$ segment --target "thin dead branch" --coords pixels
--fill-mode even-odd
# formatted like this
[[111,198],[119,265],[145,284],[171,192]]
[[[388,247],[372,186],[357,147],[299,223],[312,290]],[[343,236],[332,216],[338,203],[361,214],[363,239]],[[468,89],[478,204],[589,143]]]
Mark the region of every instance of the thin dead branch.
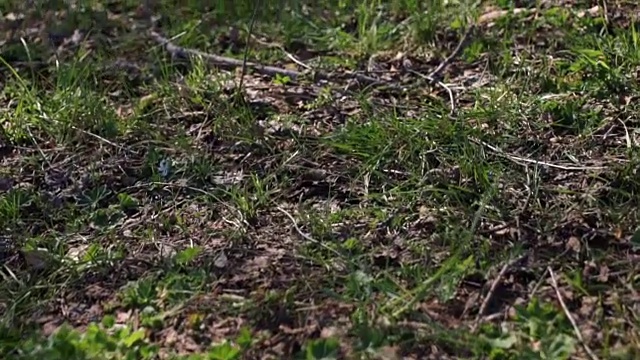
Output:
[[462,51],[466,46],[472,34],[475,29],[475,25],[471,24],[462,37],[453,52],[430,73],[426,76],[432,83],[436,83],[437,79],[440,75],[443,70],[456,58],[460,55]]
[[510,154],[501,149],[497,147],[480,140],[473,138],[469,138],[470,141],[483,146],[500,156],[510,160],[516,163],[521,165],[526,166],[526,164],[531,164],[564,170],[567,171],[587,171],[602,170],[608,168],[604,166],[577,166],[563,165],[540,161],[519,156]]
[[436,85],[444,89],[448,93],[450,104],[450,115],[455,114],[456,106],[454,94],[450,87],[439,79],[442,72],[454,59],[458,57],[466,46],[475,28],[475,24],[471,24],[462,37],[453,52],[432,71],[427,76],[411,69],[406,69],[411,73],[420,77],[428,81],[432,85]]
[[495,294],[497,288],[500,283],[507,272],[509,268],[513,266],[524,259],[528,255],[525,253],[511,260],[504,264],[504,265],[492,283],[487,294],[484,299],[481,305],[475,322],[472,327],[472,331],[476,330],[482,319],[482,318]]
[[[211,65],[227,69],[233,69],[244,66],[253,70],[260,74],[271,76],[279,75],[288,77],[295,81],[310,72],[303,72],[265,65],[247,61],[246,63],[241,60],[227,57],[210,54],[197,50],[181,47],[174,44],[168,39],[153,30],[150,35],[153,40],[163,46],[173,57],[182,58],[200,57],[205,60]],[[385,81],[361,74],[331,74],[320,71],[316,71],[312,76],[317,80],[337,81],[345,78],[356,80],[363,84],[371,86],[379,86],[383,85],[393,89],[402,90],[402,87]]]
[[[308,69],[302,72],[273,66],[264,65],[257,63],[221,56],[206,53],[198,50],[186,48],[176,45],[168,39],[153,30],[149,35],[153,40],[161,45],[175,58],[184,58],[199,57],[205,60],[211,65],[227,69],[234,69],[240,67],[243,69],[243,75],[246,69],[250,68],[260,74],[271,76],[286,76],[295,81],[307,74],[311,74],[315,80],[323,80],[335,82],[342,80],[355,80],[364,85],[371,86],[383,86],[389,89],[404,91],[406,87],[359,73],[342,74],[330,73],[317,70],[313,71],[303,64],[293,58],[296,63]],[[453,92],[449,87],[438,79],[442,71],[462,52],[475,28],[472,24],[464,34],[454,51],[428,75],[424,75],[412,70],[408,71],[427,80],[429,84],[439,86],[446,90],[449,96],[451,109],[451,113],[455,113],[455,100]]]
[[297,224],[295,218],[288,212],[279,206],[275,208],[285,215],[291,221],[294,228],[299,235],[305,239],[322,247],[338,256],[338,257],[342,257],[342,254],[336,250],[328,246],[320,241],[315,239],[301,230]]
[[576,337],[583,347],[585,351],[592,360],[598,360],[597,356],[590,348],[584,339],[578,326],[566,305],[562,297],[553,271],[551,267],[547,267],[548,272],[549,272],[552,285],[556,294],[558,300],[565,314],[571,323],[575,333]]
[[268,48],[272,48],[277,49],[284,53],[286,57],[287,57],[292,61],[303,68],[308,70],[312,70],[312,67],[306,64],[297,58],[292,54],[286,50],[284,46],[280,44],[267,42],[260,39],[254,35],[252,35],[252,39],[256,42],[267,47]]
[[433,84],[437,85],[444,89],[448,93],[449,97],[450,105],[450,114],[454,113],[456,109],[455,102],[455,98],[453,92],[450,87],[449,87],[444,83],[440,81],[435,79],[429,75],[425,75],[411,69],[408,69],[409,72],[422,78],[428,81]]

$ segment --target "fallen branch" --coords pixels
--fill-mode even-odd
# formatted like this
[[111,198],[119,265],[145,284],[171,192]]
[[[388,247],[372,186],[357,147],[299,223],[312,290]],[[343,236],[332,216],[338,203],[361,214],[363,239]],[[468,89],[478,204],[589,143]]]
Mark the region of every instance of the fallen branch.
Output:
[[283,45],[276,43],[272,43],[264,41],[260,39],[256,36],[252,34],[251,39],[254,41],[268,48],[273,48],[278,49],[284,53],[286,57],[287,57],[292,61],[303,68],[309,70],[313,70],[310,66],[306,64],[287,51]]
[[483,301],[481,305],[476,319],[472,327],[472,332],[476,331],[489,305],[493,298],[497,288],[507,272],[509,268],[513,266],[524,259],[528,254],[523,254],[503,264],[504,265],[496,277],[493,281],[486,296]]
[[409,72],[418,76],[426,80],[433,85],[437,85],[444,89],[448,93],[449,97],[450,105],[450,115],[454,114],[456,109],[455,100],[454,94],[450,87],[449,87],[444,83],[442,81],[436,80],[430,75],[424,75],[412,69],[408,69]]
[[308,234],[302,231],[298,225],[294,217],[290,213],[279,206],[276,206],[276,209],[285,215],[291,222],[294,228],[299,235],[305,239],[320,246],[333,253],[340,259],[343,255],[338,251],[331,247],[316,239],[315,239]]
[[512,161],[520,165],[526,166],[526,164],[532,164],[540,166],[546,166],[546,167],[559,169],[567,171],[588,171],[603,170],[608,167],[602,166],[574,166],[550,163],[527,158],[514,155],[508,153],[498,147],[492,145],[480,140],[471,137],[468,139],[472,142],[485,147],[490,150],[497,155]]
[[570,312],[561,295],[558,284],[553,271],[551,267],[547,267],[547,270],[550,276],[551,284],[556,294],[556,296],[564,312],[571,324],[574,330],[576,337],[591,360],[598,360],[597,356],[589,346],[583,337],[581,332],[578,326]]
[[[168,39],[153,30],[150,35],[153,40],[161,45],[175,58],[190,58],[194,56],[199,57],[205,60],[211,65],[231,70],[239,67],[243,69],[243,76],[246,69],[250,68],[260,74],[274,77],[278,75],[287,77],[295,81],[303,76],[312,73],[314,80],[321,80],[334,81],[347,79],[350,80],[355,80],[367,86],[383,86],[389,89],[403,91],[407,88],[384,80],[357,73],[345,74],[332,74],[316,70],[316,71],[308,69],[303,72],[246,61],[236,59],[217,55],[209,54],[198,50],[181,47],[173,43]],[[463,35],[456,47],[450,55],[432,71],[428,75],[424,75],[416,71],[408,69],[409,73],[416,75],[428,81],[430,85],[439,86],[448,92],[450,104],[450,116],[456,111],[454,92],[447,85],[438,79],[445,68],[462,52],[475,28],[472,24]],[[295,62],[302,66],[307,67],[294,59]]]
[[[260,74],[271,76],[279,75],[288,77],[292,80],[297,80],[309,72],[302,72],[250,62],[243,62],[242,60],[210,54],[197,50],[185,48],[174,44],[169,40],[156,32],[152,31],[150,35],[152,39],[163,46],[173,57],[182,58],[200,57],[212,65],[227,69],[233,69],[245,66],[252,69]],[[391,88],[402,89],[402,87],[385,81],[361,74],[353,74],[335,75],[319,71],[316,71],[313,75],[316,80],[323,80],[334,81],[345,77],[349,79],[353,79],[370,86],[383,85]]]
[[450,108],[450,115],[454,114],[456,110],[456,103],[454,94],[450,87],[443,82],[439,80],[441,73],[455,58],[459,56],[462,51],[466,46],[469,40],[471,35],[475,29],[475,25],[471,24],[460,40],[453,52],[432,71],[427,76],[412,69],[406,69],[411,73],[420,77],[428,81],[432,85],[437,85],[444,89],[449,94]]
[[471,24],[462,37],[453,52],[430,73],[426,76],[432,83],[436,83],[438,78],[443,70],[457,57],[461,54],[462,51],[466,46],[472,34],[475,29],[475,25]]

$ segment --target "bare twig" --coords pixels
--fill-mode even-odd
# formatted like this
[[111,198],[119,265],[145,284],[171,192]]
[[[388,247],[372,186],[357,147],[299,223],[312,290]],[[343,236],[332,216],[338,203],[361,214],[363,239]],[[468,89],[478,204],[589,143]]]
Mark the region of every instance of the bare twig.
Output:
[[430,73],[426,77],[431,79],[431,81],[435,83],[441,72],[457,57],[458,57],[467,44],[468,40],[470,39],[471,35],[475,29],[475,25],[471,24],[462,37],[453,52]]
[[455,105],[455,100],[453,92],[446,84],[441,81],[435,79],[429,75],[425,75],[411,69],[407,69],[409,72],[422,78],[425,79],[431,83],[439,86],[443,88],[448,93],[450,102],[450,114],[454,113],[456,108]]
[[453,52],[432,71],[427,76],[411,69],[406,69],[411,73],[427,80],[430,84],[439,86],[448,92],[451,109],[450,115],[454,114],[456,109],[455,99],[454,94],[450,87],[438,79],[440,76],[442,71],[457,57],[458,57],[468,42],[475,28],[475,24],[471,24],[462,37]]
[[511,260],[504,264],[504,265],[492,283],[487,294],[484,299],[480,307],[477,317],[471,331],[475,331],[480,323],[484,314],[487,310],[488,306],[492,299],[499,284],[502,280],[509,268],[513,266],[525,258],[528,255],[525,253]]
[[[205,60],[211,65],[228,69],[232,69],[244,66],[264,75],[273,76],[280,75],[289,77],[292,80],[296,80],[307,73],[272,66],[264,65],[248,61],[246,62],[237,59],[210,54],[200,51],[186,48],[175,45],[168,39],[153,30],[150,34],[152,39],[163,46],[172,56],[180,58],[200,57]],[[317,80],[337,81],[343,78],[354,79],[366,85],[375,86],[383,85],[393,89],[402,90],[402,87],[385,81],[361,74],[351,74],[335,75],[319,71],[316,71],[314,75]]]
[[296,231],[301,236],[305,239],[322,247],[337,255],[338,257],[342,257],[342,254],[336,250],[332,248],[320,241],[313,238],[309,235],[303,232],[297,224],[295,218],[288,212],[279,206],[275,208],[281,212],[290,219]]
[[532,159],[522,157],[506,153],[505,151],[495,146],[489,144],[483,141],[473,138],[469,138],[469,140],[477,144],[484,146],[498,155],[513,161],[519,164],[522,163],[526,163],[549,167],[569,171],[583,171],[602,170],[607,168],[603,166],[575,166],[563,165],[540,161]]
[[[224,68],[231,69],[241,67],[243,66],[243,61],[241,60],[210,54],[196,50],[181,47],[174,44],[168,39],[153,31],[150,34],[152,39],[164,46],[167,51],[173,56],[180,58],[201,57],[209,62],[210,64]],[[262,74],[271,76],[280,75],[284,75],[294,79],[302,75],[302,74],[297,71],[262,65],[247,61],[245,65],[246,67],[251,68]]]
[[[275,76],[277,75],[286,76],[295,81],[308,72],[299,72],[299,71],[264,65],[247,61],[247,54],[248,44],[245,50],[245,55],[242,61],[237,59],[210,54],[196,50],[182,47],[175,45],[168,39],[153,30],[150,34],[152,39],[163,46],[172,56],[187,58],[196,56],[208,61],[212,65],[230,69],[242,67],[242,76],[240,80],[240,87],[242,86],[245,73],[248,67],[259,73],[270,76]],[[432,85],[436,85],[444,89],[448,93],[451,109],[449,114],[454,114],[456,107],[454,93],[446,84],[437,79],[442,71],[462,52],[475,28],[475,25],[471,25],[466,31],[460,40],[453,52],[428,75],[424,75],[416,71],[409,69],[410,73],[417,75],[425,79]],[[347,79],[356,80],[364,85],[373,86],[385,86],[390,89],[401,90],[405,90],[402,86],[383,80],[357,73],[347,74],[331,74],[320,71],[314,71],[313,73],[315,80],[324,80],[333,81]],[[302,63],[294,57],[285,51],[285,54],[296,63],[308,70],[310,70],[306,64]],[[252,26],[251,25],[249,37],[251,37]],[[254,19],[252,16],[252,25]]]
[[583,347],[585,351],[592,360],[598,360],[597,355],[593,352],[585,341],[575,321],[565,303],[560,293],[558,285],[553,271],[551,267],[547,267],[548,272],[549,272],[552,285],[556,294],[558,300],[565,314],[571,323],[577,338]]
[[440,81],[437,81],[436,84],[446,90],[449,96],[450,106],[450,115],[454,114],[456,109],[455,98],[452,90],[444,83]]
[[269,48],[276,48],[283,52],[289,59],[298,65],[305,69],[309,70],[313,69],[308,65],[303,62],[287,51],[283,45],[276,43],[272,43],[264,41],[258,38],[254,35],[252,37],[254,41],[255,41]]

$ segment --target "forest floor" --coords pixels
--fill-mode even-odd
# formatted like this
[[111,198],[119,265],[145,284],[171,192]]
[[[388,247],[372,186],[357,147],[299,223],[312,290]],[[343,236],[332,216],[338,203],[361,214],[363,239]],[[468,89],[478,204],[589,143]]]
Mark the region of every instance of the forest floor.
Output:
[[[0,357],[7,359],[542,359],[632,359],[640,357],[640,234],[635,236],[639,219],[640,65],[639,6],[630,1],[524,1],[512,2],[466,1],[372,0],[319,2],[235,0],[176,5],[166,0],[142,6],[138,0],[50,2],[28,6],[26,1],[10,0],[0,4],[0,259]],[[252,62],[242,71],[243,56]]]

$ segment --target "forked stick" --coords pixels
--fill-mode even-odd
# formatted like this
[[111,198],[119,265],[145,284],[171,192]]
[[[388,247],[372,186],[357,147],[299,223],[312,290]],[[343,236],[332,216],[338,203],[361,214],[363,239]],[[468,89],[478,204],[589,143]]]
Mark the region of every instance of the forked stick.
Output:
[[[292,80],[296,80],[307,73],[272,66],[264,65],[248,61],[246,62],[237,59],[221,56],[206,53],[198,50],[181,47],[174,44],[168,39],[154,31],[149,34],[152,39],[163,46],[172,56],[180,58],[189,58],[194,56],[201,57],[212,65],[227,69],[233,69],[244,66],[264,75],[273,76],[279,75],[288,77]],[[346,76],[367,85],[383,85],[400,88],[400,87],[372,77],[360,74],[350,74]],[[316,71],[314,75],[316,80],[326,80],[333,81],[337,80],[341,76],[333,75],[320,71]]]

